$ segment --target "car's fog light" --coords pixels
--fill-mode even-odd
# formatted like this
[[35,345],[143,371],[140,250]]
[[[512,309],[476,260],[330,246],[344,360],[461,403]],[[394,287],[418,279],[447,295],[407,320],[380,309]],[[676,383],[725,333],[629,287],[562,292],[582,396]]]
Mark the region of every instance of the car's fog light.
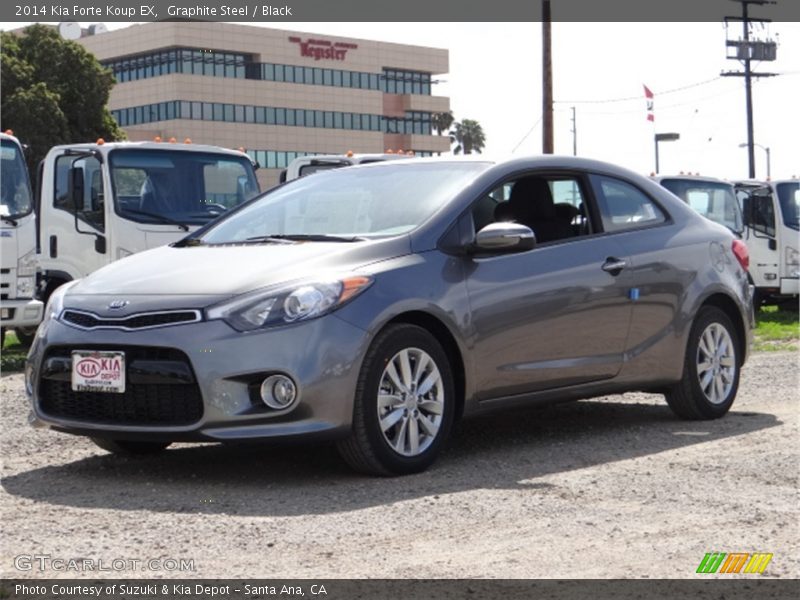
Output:
[[272,375],[264,380],[261,385],[260,392],[261,398],[268,407],[278,410],[284,409],[290,406],[295,400],[297,396],[297,389],[295,383],[289,378],[283,375]]

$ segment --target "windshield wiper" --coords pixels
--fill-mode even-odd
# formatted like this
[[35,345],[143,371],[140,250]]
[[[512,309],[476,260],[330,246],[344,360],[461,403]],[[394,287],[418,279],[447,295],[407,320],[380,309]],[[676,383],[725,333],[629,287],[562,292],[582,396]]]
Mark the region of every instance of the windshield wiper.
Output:
[[125,213],[145,216],[153,218],[157,220],[161,223],[175,225],[179,227],[184,231],[189,231],[189,227],[184,223],[178,221],[164,215],[144,211],[128,209],[122,209]]
[[3,215],[2,220],[10,224],[15,227],[18,225],[18,221],[13,218],[9,216]]
[[257,236],[245,239],[245,241],[301,241],[324,242],[338,242],[349,243],[366,240],[366,238],[358,236],[340,236],[324,234],[274,234],[269,236]]

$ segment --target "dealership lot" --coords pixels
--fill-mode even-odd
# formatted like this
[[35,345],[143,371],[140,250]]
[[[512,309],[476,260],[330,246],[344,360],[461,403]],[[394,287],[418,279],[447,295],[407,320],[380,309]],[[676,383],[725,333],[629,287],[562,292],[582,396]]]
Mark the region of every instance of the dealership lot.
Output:
[[[134,459],[109,456],[85,439],[29,428],[21,374],[0,379],[2,402],[2,577],[466,577],[630,577],[679,578],[692,576],[706,552],[773,552],[764,576],[799,577],[798,546],[798,353],[757,353],[744,368],[738,397],[729,416],[716,422],[677,421],[659,396],[632,394],[515,413],[461,423],[441,460],[424,474],[392,479],[369,478],[352,474],[329,446],[251,446],[229,447],[178,445],[160,456]],[[77,571],[68,567],[75,558],[90,558],[95,570]]]

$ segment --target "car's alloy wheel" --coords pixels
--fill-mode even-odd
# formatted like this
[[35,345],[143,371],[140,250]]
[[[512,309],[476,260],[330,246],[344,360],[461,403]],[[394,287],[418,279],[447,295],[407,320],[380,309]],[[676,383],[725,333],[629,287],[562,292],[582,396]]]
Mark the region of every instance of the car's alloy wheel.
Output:
[[713,404],[718,405],[723,404],[729,396],[737,369],[735,351],[731,337],[727,330],[720,323],[714,322],[707,326],[700,336],[697,346],[696,363],[697,376],[700,387],[707,400]]
[[418,348],[406,348],[397,353],[387,364],[380,380],[377,398],[379,426],[385,440],[395,452],[403,456],[416,456],[426,451],[436,438],[441,426],[446,398],[440,372],[434,360],[424,351]]
[[438,341],[423,328],[408,324],[390,325],[377,336],[370,346],[361,369],[356,391],[351,436],[338,444],[339,452],[354,469],[370,474],[385,475],[407,474],[422,471],[434,462],[449,434],[455,410],[455,396],[452,372],[448,359]]
[[737,333],[728,315],[718,308],[707,306],[700,310],[690,330],[682,380],[670,388],[665,395],[670,408],[679,416],[686,419],[710,419],[722,417],[730,408],[737,394],[741,364]]

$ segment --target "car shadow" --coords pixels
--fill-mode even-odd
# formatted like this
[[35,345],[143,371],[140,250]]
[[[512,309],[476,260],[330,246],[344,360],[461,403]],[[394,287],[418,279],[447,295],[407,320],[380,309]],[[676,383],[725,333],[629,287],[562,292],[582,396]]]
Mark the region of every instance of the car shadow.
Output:
[[1,481],[6,492],[15,496],[59,506],[121,510],[147,510],[173,513],[224,514],[250,516],[292,516],[336,513],[476,489],[531,489],[544,494],[553,484],[537,480],[553,474],[635,458],[742,435],[781,425],[781,421],[771,414],[733,411],[721,420],[697,422],[678,421],[665,405],[620,402],[606,400],[571,403],[530,410],[509,412],[459,423],[448,449],[429,471],[411,476],[392,478],[371,478],[352,473],[330,445],[183,445],[151,457],[121,457],[102,453],[64,464],[37,468],[7,476]]

